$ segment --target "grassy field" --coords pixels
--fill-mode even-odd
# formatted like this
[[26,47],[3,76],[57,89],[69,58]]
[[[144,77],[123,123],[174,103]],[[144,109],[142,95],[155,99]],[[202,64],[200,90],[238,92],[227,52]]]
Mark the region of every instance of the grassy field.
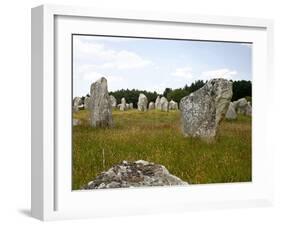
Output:
[[73,127],[73,189],[78,189],[92,180],[100,173],[105,170],[108,170],[111,166],[124,160],[129,160],[133,161],[141,159],[164,165],[170,172],[191,184],[234,182],[238,182],[251,181],[251,117],[239,116],[238,120],[232,121],[225,120],[221,123],[218,135],[215,142],[209,144],[196,138],[187,138],[183,137],[180,127],[180,111],[166,112],[152,111],[144,112],[140,112],[133,110],[123,112],[117,111],[113,112],[115,127],[111,129],[97,129],[93,128],[88,125],[89,111],[83,110],[74,114],[74,118],[80,119],[83,124]]

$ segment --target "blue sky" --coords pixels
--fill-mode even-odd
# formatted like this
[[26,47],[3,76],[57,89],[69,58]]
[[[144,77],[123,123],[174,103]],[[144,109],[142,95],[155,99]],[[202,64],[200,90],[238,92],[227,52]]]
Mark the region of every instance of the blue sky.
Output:
[[98,79],[103,76],[108,79],[108,87],[109,91],[114,91],[120,89],[136,89],[154,91],[162,93],[166,87],[173,88],[181,88],[186,84],[190,85],[194,81],[199,79],[206,80],[218,77],[235,80],[252,80],[251,71],[251,63],[252,49],[251,44],[201,41],[173,40],[153,39],[89,36],[73,35],[73,92],[74,96],[83,96],[89,93],[90,85]]

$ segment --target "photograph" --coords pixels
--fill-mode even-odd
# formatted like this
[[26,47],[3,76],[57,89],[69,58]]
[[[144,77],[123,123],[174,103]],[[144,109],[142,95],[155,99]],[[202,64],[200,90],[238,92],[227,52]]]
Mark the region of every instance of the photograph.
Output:
[[189,186],[202,184],[252,182],[252,43],[183,39],[110,36],[90,34],[72,34],[72,100],[72,145],[72,190],[85,190],[166,186]]

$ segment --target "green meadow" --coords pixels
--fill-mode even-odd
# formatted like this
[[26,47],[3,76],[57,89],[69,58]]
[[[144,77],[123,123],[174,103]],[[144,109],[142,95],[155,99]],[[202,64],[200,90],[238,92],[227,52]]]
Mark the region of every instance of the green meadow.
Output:
[[90,111],[84,110],[74,113],[74,118],[80,119],[83,124],[73,127],[73,170],[72,175],[73,189],[79,189],[97,176],[101,172],[107,170],[113,165],[119,163],[124,160],[133,161],[141,159],[163,165],[173,174],[185,181],[191,184],[222,183],[231,182],[242,182],[251,181],[251,117],[243,116],[239,116],[237,120],[233,121],[224,120],[220,125],[218,133],[214,142],[208,143],[197,138],[187,138],[182,135],[180,124],[180,111],[163,112],[156,110],[145,112],[140,112],[136,110],[131,110],[122,112],[117,110],[113,111],[114,127],[109,129],[97,128],[92,128],[89,124]]

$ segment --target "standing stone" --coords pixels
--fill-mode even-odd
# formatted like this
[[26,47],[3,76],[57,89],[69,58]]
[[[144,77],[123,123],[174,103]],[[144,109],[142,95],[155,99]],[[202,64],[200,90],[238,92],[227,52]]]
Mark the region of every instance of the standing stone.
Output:
[[84,108],[86,109],[90,109],[90,97],[86,96],[84,100]]
[[112,127],[113,125],[112,110],[110,98],[108,92],[107,84],[107,80],[103,77],[101,78],[91,85],[91,106],[90,111],[91,109],[91,115],[90,119],[92,127]]
[[110,95],[110,98],[112,109],[115,109],[117,106],[117,102],[116,98],[112,95]]
[[147,111],[147,107],[148,101],[146,96],[142,93],[139,95],[138,102],[138,110],[141,111]]
[[178,110],[178,103],[172,100],[169,102],[169,110]]
[[122,111],[126,111],[127,110],[126,107],[126,99],[123,97],[121,100],[120,110]]
[[133,109],[133,103],[130,103],[129,105],[129,109]]
[[155,103],[154,102],[150,102],[149,105],[149,110],[154,110],[155,108]]
[[73,108],[74,112],[80,111],[79,110],[79,106],[83,105],[83,103],[82,98],[78,97],[75,97],[73,100]]
[[181,99],[180,104],[182,123],[182,129],[185,136],[195,137],[199,137],[207,140],[210,140],[215,137],[219,123],[225,115],[227,111],[230,101],[232,97],[232,82],[225,79],[220,78],[210,80],[200,89]]
[[240,114],[246,115],[247,105],[248,107],[248,103],[246,99],[247,98],[242,98],[238,99],[239,100],[233,102],[235,106],[236,111],[239,115]]
[[230,102],[228,109],[226,113],[225,118],[228,119],[232,120],[237,119],[237,114],[235,108],[235,104],[234,106],[233,102]]
[[130,108],[130,106],[127,102],[126,104],[126,110],[129,110]]
[[161,97],[160,102],[160,110],[163,111],[168,112],[168,107],[169,103],[167,99],[165,97]]
[[159,110],[161,110],[160,99],[160,98],[158,95],[155,101],[155,108]]
[[252,114],[252,107],[250,102],[248,102],[246,109],[245,115],[246,114],[247,116],[251,116]]

